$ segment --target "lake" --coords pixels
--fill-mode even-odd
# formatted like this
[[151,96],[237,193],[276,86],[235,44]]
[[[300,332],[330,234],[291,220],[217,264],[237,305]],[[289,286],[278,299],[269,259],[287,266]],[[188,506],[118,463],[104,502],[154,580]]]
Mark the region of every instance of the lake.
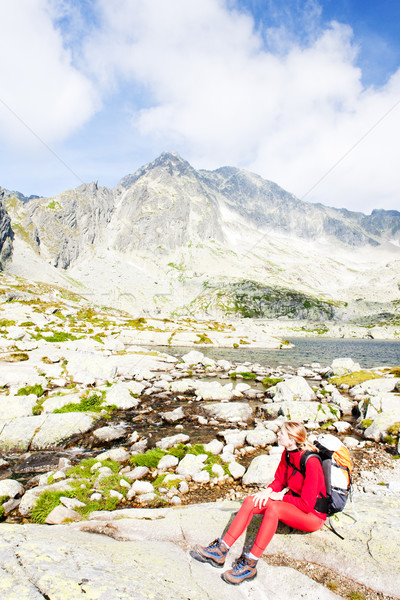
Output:
[[[350,357],[362,367],[367,369],[379,366],[400,366],[400,341],[392,341],[325,338],[293,338],[290,343],[296,344],[294,348],[278,350],[260,349],[207,348],[203,347],[197,349],[213,360],[226,359],[232,362],[248,362],[274,367],[281,365],[297,367],[317,361],[322,366],[329,366],[335,358]],[[157,348],[179,358],[194,348],[183,347]]]

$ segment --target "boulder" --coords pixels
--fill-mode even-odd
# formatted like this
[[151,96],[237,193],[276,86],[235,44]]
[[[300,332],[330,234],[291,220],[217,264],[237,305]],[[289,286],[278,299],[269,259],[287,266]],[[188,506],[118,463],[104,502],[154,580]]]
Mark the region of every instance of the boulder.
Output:
[[36,395],[32,394],[25,396],[15,396],[10,394],[9,396],[0,396],[0,420],[12,419],[24,416],[32,416],[32,409],[36,404],[38,399]]
[[349,392],[351,396],[356,396],[360,394],[379,395],[383,393],[388,393],[393,392],[395,385],[400,382],[400,378],[378,378],[374,379],[368,380],[351,388]]
[[293,420],[298,422],[305,423],[309,421],[313,422],[322,423],[329,421],[333,418],[336,420],[340,417],[340,411],[337,405],[324,405],[317,402],[286,401],[269,404],[263,404],[262,409],[268,416],[277,417],[282,414],[286,419]]
[[373,440],[377,442],[384,440],[388,433],[388,428],[396,423],[400,421],[399,415],[399,411],[388,411],[377,415],[372,423],[364,432],[364,436],[366,439]]
[[126,432],[125,428],[121,427],[110,426],[106,426],[95,430],[92,433],[93,437],[97,440],[101,442],[108,442],[120,439],[126,436]]
[[97,460],[102,461],[109,459],[113,460],[117,462],[122,463],[127,462],[130,456],[129,452],[127,452],[125,448],[119,447],[121,448],[114,448],[107,451],[103,452],[96,456]]
[[205,400],[217,400],[229,402],[234,396],[231,385],[222,386],[219,382],[215,381],[211,382],[207,382],[200,380],[196,381],[195,391],[198,398]]
[[229,470],[232,477],[236,480],[242,478],[246,470],[244,466],[235,461],[233,461],[228,463]]
[[120,410],[127,410],[138,407],[139,399],[133,395],[133,390],[134,388],[138,394],[145,388],[142,384],[135,382],[135,386],[124,382],[120,382],[115,384],[107,390],[106,397],[104,404],[109,406],[114,405]]
[[4,479],[0,481],[0,497],[6,497],[10,499],[14,499],[15,497],[20,496],[24,493],[24,486],[19,482],[15,480],[11,479]]
[[209,442],[210,443],[204,444],[204,448],[206,452],[209,452],[215,455],[219,455],[222,452],[224,445],[222,442],[216,439],[214,439]]
[[246,438],[246,431],[234,429],[228,429],[224,431],[222,431],[218,434],[224,438],[226,444],[231,444],[234,449],[243,448]]
[[173,436],[168,436],[162,439],[156,443],[156,447],[166,450],[181,443],[186,443],[190,441],[190,437],[188,435],[184,434],[177,434]]
[[165,412],[160,414],[163,420],[167,421],[169,423],[174,423],[178,421],[183,419],[185,416],[185,414],[182,407],[180,405],[179,407],[175,409],[172,411]]
[[285,380],[268,389],[268,394],[273,396],[274,402],[279,402],[293,400],[308,401],[316,399],[316,395],[315,393],[304,378],[296,376]]
[[254,458],[250,464],[246,472],[243,476],[242,481],[243,485],[248,485],[267,486],[274,478],[275,473],[281,458],[281,454],[275,454],[271,455],[261,455]]
[[334,390],[331,395],[331,402],[339,406],[340,410],[343,415],[351,415],[355,403],[350,401],[350,400],[341,394],[338,390]]
[[194,475],[199,473],[203,469],[205,460],[208,458],[206,454],[195,455],[188,453],[182,459],[179,463],[176,469],[176,473],[185,477],[193,478]]
[[58,505],[50,512],[45,521],[46,524],[51,525],[58,525],[65,522],[76,521],[82,520],[82,516],[77,512],[66,507],[62,505]]
[[182,356],[182,360],[186,365],[193,366],[197,364],[201,363],[201,365],[205,357],[204,354],[198,351],[194,350],[191,351]]
[[335,359],[332,363],[331,368],[335,376],[341,376],[357,371],[361,370],[360,364],[355,362],[350,358],[341,358]]
[[0,422],[0,450],[5,451],[17,451],[26,452],[29,448],[36,431],[38,431],[47,418],[47,415],[38,415],[36,416],[32,416],[20,417]]
[[253,410],[248,403],[240,402],[236,402],[232,403],[214,403],[205,405],[204,410],[211,416],[219,420],[227,421],[231,423],[246,422],[250,422],[253,417]]
[[176,457],[172,455],[164,455],[160,460],[157,466],[159,473],[163,473],[169,469],[174,468],[179,463],[179,459]]
[[82,435],[91,429],[96,419],[88,414],[82,413],[66,413],[62,414],[47,414],[44,421],[40,426],[39,430],[34,435],[30,448],[32,451],[45,450],[59,446],[63,442],[76,435]]
[[273,444],[277,441],[277,437],[274,432],[264,427],[258,427],[253,430],[248,430],[246,434],[246,442],[250,445],[254,447],[264,447],[268,445]]

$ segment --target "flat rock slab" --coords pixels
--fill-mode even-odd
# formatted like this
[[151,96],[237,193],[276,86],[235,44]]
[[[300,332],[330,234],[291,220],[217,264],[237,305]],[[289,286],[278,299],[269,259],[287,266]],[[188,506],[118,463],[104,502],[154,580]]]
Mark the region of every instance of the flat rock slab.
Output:
[[88,431],[97,419],[84,413],[65,413],[63,414],[41,414],[43,415],[20,417],[4,421],[0,421],[0,451],[9,451],[13,450],[26,452],[29,449],[37,451],[55,448],[73,435],[82,434]]
[[79,531],[69,526],[12,525],[6,523],[2,528],[2,536],[0,542],[0,597],[4,600],[44,600],[68,600],[80,598],[88,600],[209,600],[217,598],[221,600],[262,600],[266,598],[302,600],[337,600],[339,597],[315,582],[291,569],[282,567],[272,567],[264,563],[260,564],[258,577],[237,587],[227,585],[220,577],[221,571],[192,559],[185,544],[178,544],[171,541],[134,541],[122,542],[106,537]]
[[[320,565],[380,592],[400,598],[400,555],[398,551],[400,524],[400,496],[378,496],[363,494],[356,497],[357,516],[353,515],[351,505],[334,523],[335,528],[345,539],[341,539],[325,526],[321,531],[310,534],[294,531],[282,526],[267,549],[268,554],[283,554],[294,559],[307,561]],[[221,535],[240,506],[238,502],[219,502],[168,509],[127,509],[110,513],[93,513],[93,521],[83,522],[73,526],[83,530],[106,534],[120,540],[168,540],[180,544],[187,544],[191,547],[197,543],[205,544]],[[243,544],[249,550],[257,533],[260,517],[255,517],[246,535],[234,547],[235,553],[239,555]]]

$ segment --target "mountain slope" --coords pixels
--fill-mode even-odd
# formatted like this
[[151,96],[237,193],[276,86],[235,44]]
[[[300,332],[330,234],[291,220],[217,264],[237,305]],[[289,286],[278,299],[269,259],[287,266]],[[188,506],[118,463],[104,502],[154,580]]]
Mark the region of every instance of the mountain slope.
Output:
[[240,169],[225,167],[213,171],[197,170],[175,153],[164,153],[154,161],[122,179],[113,190],[93,184],[81,186],[52,198],[22,198],[12,193],[4,194],[18,251],[9,267],[14,273],[26,276],[32,263],[37,278],[41,260],[47,280],[63,278],[95,302],[153,314],[194,314],[206,317],[218,316],[272,318],[284,317],[320,320],[371,317],[386,313],[389,319],[397,319],[400,296],[400,213],[396,211],[374,211],[370,216],[303,202],[273,183]]

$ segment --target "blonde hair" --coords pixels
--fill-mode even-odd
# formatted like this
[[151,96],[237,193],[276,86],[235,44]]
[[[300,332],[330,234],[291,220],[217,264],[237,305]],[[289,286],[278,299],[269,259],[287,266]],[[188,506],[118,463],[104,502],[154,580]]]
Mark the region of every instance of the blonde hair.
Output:
[[297,422],[292,421],[288,421],[283,423],[282,427],[286,432],[291,439],[295,442],[297,447],[302,450],[311,450],[315,451],[317,449],[307,439],[307,435],[305,427],[301,424]]

